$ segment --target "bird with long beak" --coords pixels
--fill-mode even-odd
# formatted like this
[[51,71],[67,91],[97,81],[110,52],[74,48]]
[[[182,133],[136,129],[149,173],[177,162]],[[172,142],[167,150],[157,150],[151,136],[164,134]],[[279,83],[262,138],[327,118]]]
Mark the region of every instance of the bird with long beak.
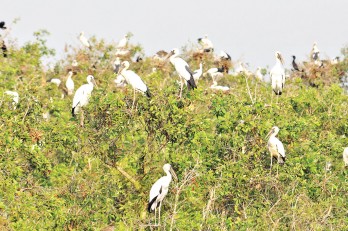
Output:
[[[282,143],[276,136],[278,133],[280,129],[276,126],[274,126],[267,135],[266,138],[270,138],[268,140],[267,146],[269,151],[271,155],[271,161],[270,170],[271,170],[273,161],[273,157],[277,159],[279,164],[284,164],[286,158],[285,153],[284,147]],[[278,173],[278,168],[277,170],[277,175]]]
[[276,50],[275,55],[276,59],[276,63],[270,72],[271,82],[272,88],[275,94],[277,95],[281,95],[285,84],[285,75],[284,62],[283,58],[280,52]]
[[[186,81],[187,86],[189,90],[197,88],[193,75],[194,75],[193,71],[190,68],[186,61],[179,57],[178,58],[179,52],[180,51],[176,48],[175,48],[168,54],[167,59],[169,58],[170,61],[175,68],[176,71],[182,80]],[[183,83],[181,80],[180,98],[182,97]]]
[[159,211],[158,219],[160,225],[160,217],[161,205],[163,200],[167,194],[168,192],[170,182],[171,184],[172,178],[173,178],[177,183],[178,179],[175,173],[170,164],[166,163],[163,167],[163,169],[166,174],[166,176],[164,176],[157,180],[152,186],[150,192],[150,194],[148,206],[148,210],[150,213],[155,210],[155,225],[156,223],[156,217],[157,207]]
[[151,96],[150,91],[147,86],[140,77],[140,76],[131,70],[128,70],[128,69],[130,65],[128,61],[123,61],[121,64],[118,74],[120,73],[126,80],[128,84],[129,84],[133,87],[134,91],[134,95],[133,99],[132,108],[133,110],[135,99],[135,92],[136,90],[146,94],[147,97],[151,98]]

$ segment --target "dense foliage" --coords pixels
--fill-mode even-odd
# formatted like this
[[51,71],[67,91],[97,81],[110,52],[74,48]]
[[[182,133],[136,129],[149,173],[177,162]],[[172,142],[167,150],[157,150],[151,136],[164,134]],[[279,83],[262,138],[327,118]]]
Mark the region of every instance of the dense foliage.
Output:
[[[0,227],[10,230],[100,230],[113,227],[117,230],[270,230],[345,230],[348,226],[347,171],[342,160],[343,147],[347,146],[348,126],[347,96],[338,85],[340,74],[348,69],[347,59],[336,65],[325,69],[324,81],[316,83],[316,87],[311,87],[304,78],[294,75],[287,79],[284,94],[277,99],[268,84],[244,75],[225,75],[221,82],[231,88],[228,92],[213,91],[209,88],[211,81],[209,77],[202,78],[198,83],[198,89],[189,92],[184,88],[183,98],[178,98],[179,88],[177,76],[169,62],[159,66],[150,58],[145,58],[140,62],[131,63],[131,69],[141,76],[153,94],[151,100],[137,92],[136,107],[132,109],[133,91],[130,86],[123,88],[115,88],[112,63],[114,59],[115,45],[92,37],[92,50],[67,47],[66,58],[58,62],[52,70],[45,70],[41,60],[55,52],[45,46],[46,32],[37,32],[35,40],[21,47],[10,44],[8,58],[0,58],[0,92],[1,96],[0,119]],[[72,95],[62,98],[63,89],[45,81],[52,77],[64,79],[73,59],[80,63],[74,74],[75,88],[85,83],[87,74],[93,74],[97,83],[88,106],[84,110],[84,126],[80,126],[79,117],[71,118]],[[162,165],[170,162],[179,177],[179,182],[173,182],[162,206],[161,227],[152,226],[155,217],[146,211],[149,191],[152,184],[163,174]],[[284,143],[287,159],[284,167],[275,164],[270,171],[270,157],[265,136],[274,124],[280,128],[279,139]],[[15,110],[11,98],[4,93],[7,89],[19,92],[20,100]],[[197,70],[199,61],[186,56],[192,68]],[[131,58],[141,50],[141,46],[132,46]],[[206,65],[212,63],[211,56],[204,57]],[[329,162],[333,165],[329,170],[325,168]]]

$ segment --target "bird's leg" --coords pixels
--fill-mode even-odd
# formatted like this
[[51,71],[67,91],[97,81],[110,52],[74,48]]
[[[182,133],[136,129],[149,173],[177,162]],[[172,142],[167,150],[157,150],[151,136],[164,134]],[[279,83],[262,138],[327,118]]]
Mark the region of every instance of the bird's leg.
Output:
[[159,213],[158,222],[159,220],[158,225],[160,225],[160,218],[161,204],[163,202],[160,202],[159,211]]
[[182,97],[183,83],[181,78],[180,80],[181,85],[180,92],[180,98],[182,98]]
[[270,170],[270,175],[271,173],[272,166],[273,156],[271,156],[271,157],[271,161]]
[[81,106],[80,120],[80,126],[83,127],[84,125],[84,111]]
[[155,207],[155,225],[157,225],[156,221],[157,211],[157,207]]

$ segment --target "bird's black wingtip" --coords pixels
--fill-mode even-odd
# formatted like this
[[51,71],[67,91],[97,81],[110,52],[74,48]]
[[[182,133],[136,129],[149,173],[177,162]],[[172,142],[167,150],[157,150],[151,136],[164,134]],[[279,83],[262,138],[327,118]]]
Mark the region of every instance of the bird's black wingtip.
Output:
[[148,208],[147,208],[149,213],[151,213],[153,210],[151,208],[154,202],[156,201],[157,197],[157,196],[153,198],[148,204]]
[[73,107],[72,110],[72,117],[76,117],[75,116],[74,110],[75,112],[75,107]]
[[151,98],[152,96],[152,95],[149,90],[148,88],[147,91],[145,93],[148,98]]

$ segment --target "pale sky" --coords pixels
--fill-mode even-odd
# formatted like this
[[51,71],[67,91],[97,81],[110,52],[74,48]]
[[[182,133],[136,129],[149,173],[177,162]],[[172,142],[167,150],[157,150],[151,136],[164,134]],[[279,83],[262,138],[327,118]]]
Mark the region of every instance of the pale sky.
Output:
[[121,1],[111,0],[102,0],[96,1],[85,0],[1,0],[0,20],[9,23],[19,16],[20,20],[12,29],[11,37],[17,39],[20,45],[34,38],[32,33],[42,28],[48,30],[51,34],[48,38],[48,47],[56,49],[57,55],[62,54],[65,43],[79,46],[78,33],[83,30],[87,37],[94,35],[98,38],[103,38],[109,42],[117,42],[128,32],[132,32],[134,36],[130,39],[130,43],[140,43],[144,48],[146,55],[152,55],[160,49],[169,50],[176,47],[180,48],[191,43],[196,43],[198,38],[207,34],[214,45],[216,54],[223,50],[230,54],[233,61],[241,60],[250,64],[250,69],[254,70],[258,66],[273,66],[275,62],[274,52],[278,50],[284,55],[286,67],[290,67],[291,55],[296,55],[299,61],[307,59],[314,41],[316,41],[321,52],[321,58],[333,58],[341,54],[339,50],[348,44],[348,0],[216,0],[212,1],[204,0],[197,1],[181,0],[168,1],[164,0],[125,0]]

